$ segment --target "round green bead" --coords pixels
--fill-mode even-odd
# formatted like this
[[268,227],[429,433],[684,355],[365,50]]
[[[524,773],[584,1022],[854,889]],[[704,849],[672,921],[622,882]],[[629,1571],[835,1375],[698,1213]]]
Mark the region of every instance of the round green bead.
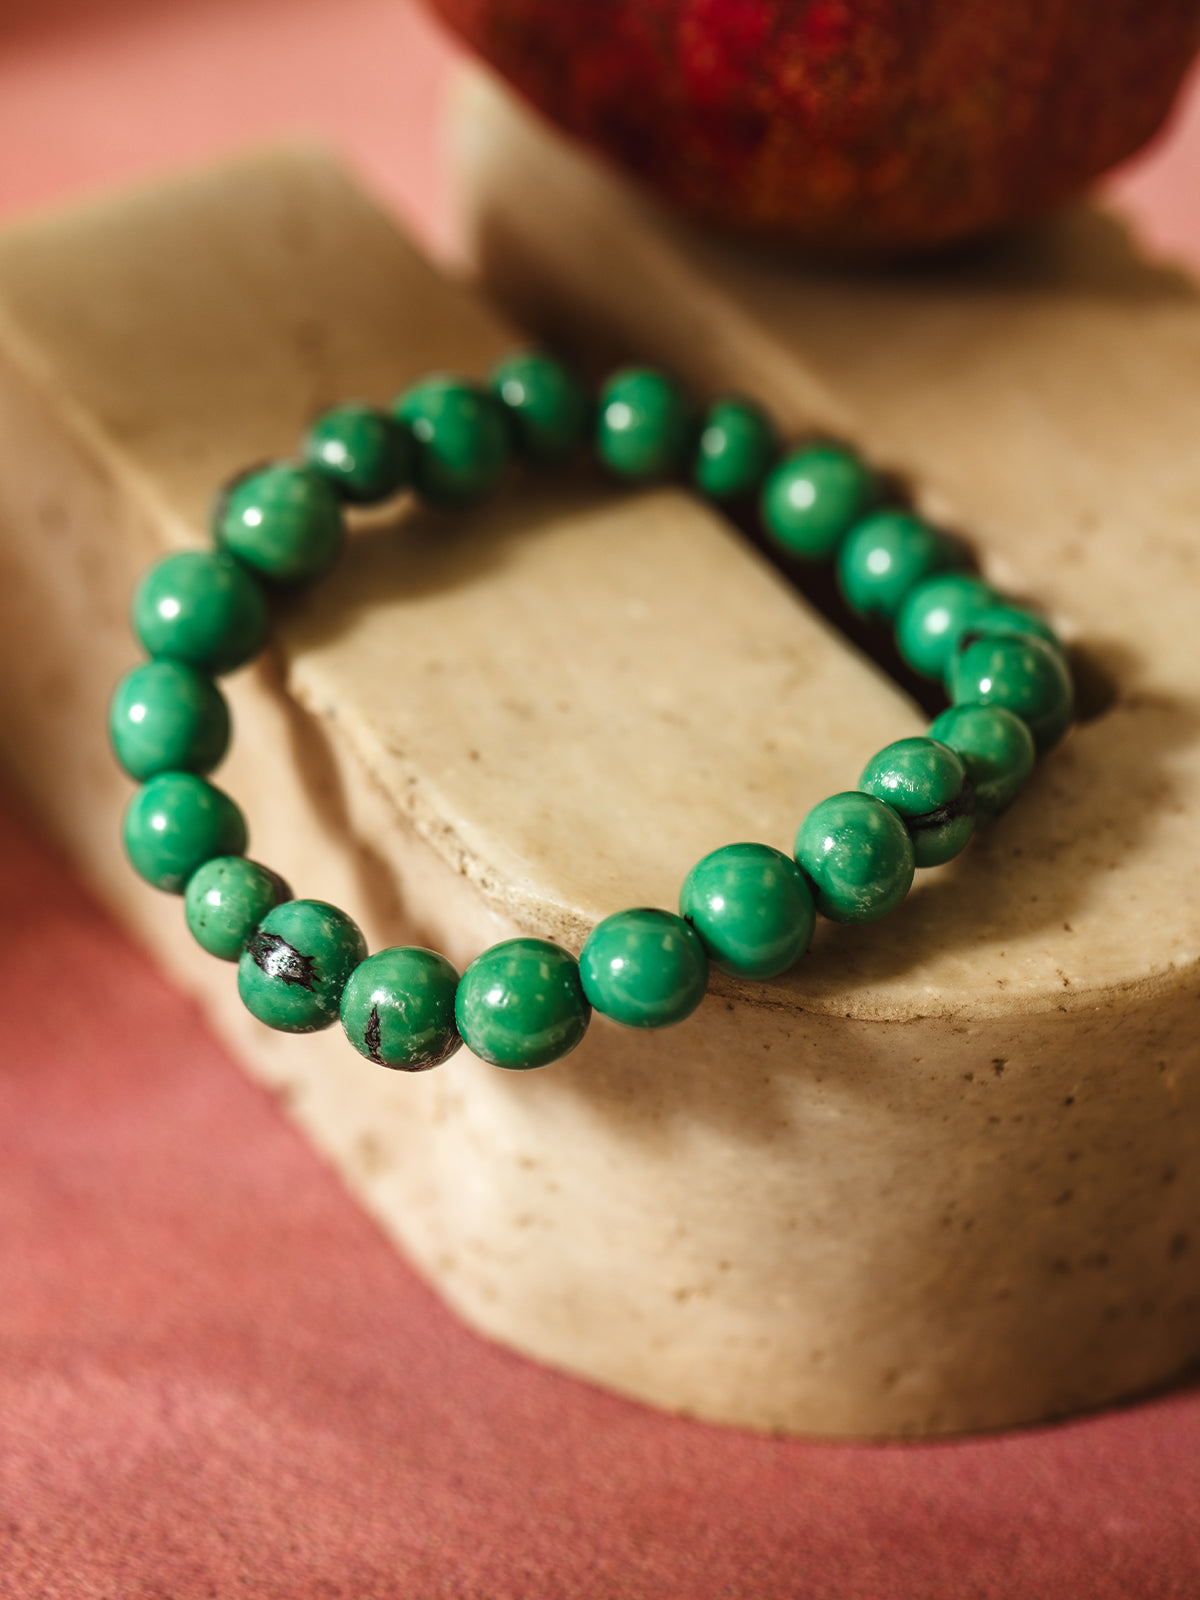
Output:
[[459,974],[444,956],[422,947],[392,947],[372,955],[353,970],[342,994],[340,1009],[342,1028],[357,1051],[375,1064],[406,1071],[423,1071],[440,1065],[459,1049],[462,1042],[455,1020],[455,1000]]
[[266,643],[269,627],[267,606],[260,584],[232,557],[221,552],[189,551],[167,556],[146,573],[136,589],[132,607],[133,632],[151,657],[178,660],[200,671],[216,675],[235,670],[256,656]]
[[930,726],[929,736],[952,749],[963,763],[974,787],[976,810],[980,815],[997,816],[1006,809],[1029,777],[1035,763],[1036,751],[1033,737],[1025,723],[1014,713],[996,705],[966,704],[952,707],[940,714]]
[[816,921],[812,894],[803,875],[793,859],[765,844],[748,842],[728,845],[706,855],[692,868],[684,882],[680,899],[680,913],[695,929],[712,964],[730,975],[752,979],[770,978],[790,968],[808,950]]
[[379,408],[362,402],[349,402],[327,410],[313,424],[304,440],[304,455],[309,466],[328,481],[344,500],[359,504],[380,503],[410,484],[414,465],[414,446],[410,433]]
[[325,574],[334,564],[345,542],[340,498],[326,477],[304,464],[277,462],[253,470],[238,478],[219,495],[214,509],[213,528],[216,543],[269,582],[288,584],[312,580]]
[[185,919],[190,932],[203,949],[222,960],[236,961],[258,925],[273,907],[291,898],[291,890],[284,880],[265,866],[241,856],[215,857],[202,865],[188,879],[184,895]]
[[508,464],[510,451],[509,430],[503,407],[495,397],[479,385],[451,374],[434,374],[406,390],[393,403],[393,413],[409,429],[415,444],[414,482],[419,495],[433,504],[457,504],[481,498],[498,485]]
[[692,410],[686,392],[665,373],[649,368],[630,368],[615,373],[605,384],[599,397],[595,444],[599,458],[611,473],[628,482],[643,483],[666,477],[679,468],[687,452],[692,430]]
[[206,774],[218,765],[227,750],[231,724],[225,699],[210,678],[177,661],[154,660],[132,669],[120,682],[111,700],[109,724],[111,743],[118,760],[128,774],[140,782],[164,772],[181,771]]
[[762,520],[769,537],[791,555],[808,562],[831,558],[841,539],[864,513],[876,492],[871,470],[852,452],[831,444],[815,444],[796,450],[780,461],[765,481],[761,499]]
[[856,524],[843,541],[837,553],[838,583],[850,607],[859,615],[892,618],[915,585],[935,573],[962,562],[962,551],[958,544],[909,513],[897,511],[879,511]]
[[778,451],[778,436],[766,412],[754,402],[733,395],[711,401],[702,421],[693,469],[693,480],[701,493],[718,500],[729,500],[748,495],[758,490]]
[[500,943],[483,952],[468,968],[460,981],[456,999],[456,1021],[463,1040],[478,1057],[496,1066],[513,1069],[542,1067],[574,1050],[585,1034],[591,1011],[582,988],[577,961],[559,945],[535,938],[519,938]]
[[928,578],[913,587],[902,602],[897,615],[896,640],[900,655],[909,666],[926,676],[940,678],[944,676],[956,640],[975,615],[986,609],[997,600],[996,592],[980,578],[966,573],[947,573]]
[[804,820],[797,835],[795,854],[797,863],[812,884],[817,911],[834,922],[853,923],[874,921],[899,907],[912,884],[915,864],[913,847],[907,829],[896,811],[872,795],[849,790],[819,803]]
[[568,367],[539,351],[523,351],[512,354],[496,365],[490,376],[490,387],[503,407],[511,425],[518,452],[525,459],[540,465],[552,465],[571,459],[586,443],[591,427],[591,399],[585,387]]
[[977,636],[969,629],[951,659],[946,683],[952,704],[998,705],[1013,712],[1027,723],[1038,751],[1043,753],[1058,741],[1069,726],[1073,708],[1073,687],[1061,653],[1051,645],[1033,636]]
[[860,779],[860,789],[886,803],[900,816],[912,840],[915,866],[921,868],[938,865],[953,858],[964,848],[975,828],[975,801],[965,765],[951,749],[929,737],[909,737],[888,745],[869,762]]
[[1060,639],[1048,622],[1037,613],[1027,608],[1001,601],[971,614],[957,633],[955,644],[961,643],[965,634],[1038,639],[1062,653],[1063,647]]
[[253,1016],[275,1030],[292,1033],[310,1033],[329,1027],[338,1017],[342,993],[351,974],[367,955],[363,934],[351,918],[331,904],[314,900],[288,900],[271,909],[252,933],[238,961],[238,993]]
[[584,996],[594,1009],[624,1025],[645,1029],[662,1028],[681,1022],[699,1006],[707,986],[707,963],[702,943],[693,928],[681,918],[664,910],[637,908],[617,913],[600,922],[586,941],[578,963]]
[[133,797],[124,818],[124,844],[134,869],[151,885],[171,893],[182,893],[193,872],[215,856],[242,855],[248,842],[245,821],[237,805],[223,792],[193,773],[171,772],[152,777]]

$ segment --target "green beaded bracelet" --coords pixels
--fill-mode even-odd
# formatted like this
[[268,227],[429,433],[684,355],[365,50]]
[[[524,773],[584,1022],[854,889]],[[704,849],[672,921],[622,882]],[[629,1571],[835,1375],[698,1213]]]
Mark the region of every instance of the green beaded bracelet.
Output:
[[[211,523],[215,550],[167,556],[139,584],[132,626],[149,659],[128,673],[111,698],[110,737],[118,761],[140,785],[124,817],[125,849],[136,871],[153,886],[182,895],[188,928],[205,951],[237,965],[239,995],[255,1017],[278,1031],[313,1032],[339,1020],[358,1053],[387,1068],[420,1072],[444,1062],[465,1042],[480,1059],[511,1070],[541,1067],[567,1054],[583,1039],[593,1010],[637,1030],[676,1025],[702,1002],[711,966],[746,981],[782,974],[808,950],[818,913],[835,922],[871,922],[900,906],[918,869],[943,864],[964,849],[979,819],[1000,814],[1071,721],[1074,694],[1064,650],[1049,624],[973,575],[962,546],[906,509],[883,504],[879,478],[856,453],[828,440],[782,452],[770,418],[750,399],[723,395],[698,412],[673,378],[652,368],[626,368],[607,379],[594,403],[577,375],[541,351],[519,351],[499,363],[485,384],[437,373],[408,388],[387,410],[354,401],[323,413],[303,441],[301,460],[272,462],[239,476],[217,496]],[[368,953],[360,929],[336,906],[297,898],[277,874],[246,857],[247,829],[236,803],[207,780],[229,743],[229,709],[214,679],[251,661],[267,640],[267,591],[322,577],[345,546],[345,511],[409,491],[434,504],[467,504],[496,487],[512,462],[564,464],[590,445],[609,474],[632,485],[681,478],[714,502],[758,500],[765,537],[789,560],[831,562],[851,610],[894,623],[899,655],[915,672],[944,679],[950,702],[923,737],[900,739],[869,760],[856,788],[822,801],[801,822],[791,855],[764,843],[738,842],[710,852],[686,875],[677,913],[650,907],[616,912],[594,928],[579,956],[538,937],[511,939],[482,952],[461,977],[441,954],[415,946]]]

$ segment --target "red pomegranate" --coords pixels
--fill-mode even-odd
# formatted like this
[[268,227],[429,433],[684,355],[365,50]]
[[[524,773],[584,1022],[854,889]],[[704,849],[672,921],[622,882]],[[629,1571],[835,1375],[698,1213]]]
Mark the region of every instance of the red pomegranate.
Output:
[[561,127],[601,151],[680,208],[728,228],[786,238],[829,253],[886,254],[926,249],[1038,217],[1143,144],[1160,127],[1200,39],[1200,0],[431,0],[436,10],[531,102]]

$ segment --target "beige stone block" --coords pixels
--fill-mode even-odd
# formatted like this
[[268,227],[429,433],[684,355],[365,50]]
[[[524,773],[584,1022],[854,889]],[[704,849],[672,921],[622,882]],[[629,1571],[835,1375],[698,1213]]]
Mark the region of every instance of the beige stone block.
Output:
[[[928,874],[903,911],[874,930],[822,929],[811,958],[785,979],[754,987],[718,979],[699,1013],[676,1031],[637,1037],[598,1019],[577,1054],[540,1074],[501,1074],[462,1053],[440,1072],[408,1078],[369,1067],[336,1035],[274,1037],[240,1012],[231,971],[188,945],[177,904],[135,881],[114,842],[127,787],[113,771],[102,733],[108,687],[134,656],[124,617],[135,576],[158,550],[200,541],[211,489],[243,464],[291,448],[307,417],[335,397],[381,398],[433,365],[482,372],[515,335],[471,295],[437,277],[325,158],[280,151],[11,229],[0,240],[0,434],[13,469],[0,480],[0,739],[26,788],[86,871],[429,1278],[472,1324],[528,1353],[660,1405],[754,1426],[821,1433],[902,1434],[997,1426],[1088,1406],[1174,1376],[1200,1347],[1196,1047],[1196,684],[1188,630],[1200,609],[1176,505],[1197,491],[1196,466],[1157,451],[1159,410],[1175,416],[1186,366],[1154,332],[1163,305],[1055,282],[1062,317],[1025,318],[1043,290],[992,294],[992,339],[979,343],[966,289],[830,284],[812,330],[760,329],[724,280],[692,284],[702,265],[628,202],[497,110],[476,108],[489,262],[525,311],[684,360],[691,377],[759,389],[786,420],[834,422],[945,501],[990,553],[1069,619],[1120,699],[1047,762],[1024,801],[954,866]],[[238,743],[220,780],[247,809],[255,854],[360,918],[373,944],[420,939],[462,961],[517,929],[580,943],[597,916],[631,903],[671,904],[685,870],[702,851],[741,836],[787,846],[807,806],[851,782],[877,746],[922,726],[918,710],[712,514],[675,492],[620,497],[584,482],[516,487],[490,508],[453,519],[402,507],[364,519],[337,574],[284,607],[268,659],[231,680]],[[1121,508],[1154,508],[1143,558],[1131,573],[1104,485],[1117,481],[1111,443],[1067,457],[1057,523],[1028,483],[1004,496],[1003,452],[1019,472],[1025,395],[1038,413],[1030,460],[1043,474],[1082,403],[1117,372],[1140,396],[1126,418],[1133,467],[1159,469]],[[960,359],[911,372],[912,447],[865,346],[856,365],[795,354],[853,339],[860,320],[902,344],[921,300],[959,307]],[[1046,395],[1010,379],[1007,405],[987,402],[979,360],[1039,374],[1083,308],[1096,380]],[[1096,560],[1071,560],[1084,486],[1094,500]],[[663,276],[654,314],[641,314],[640,254],[652,245]],[[1170,301],[1185,343],[1200,327],[1190,290]]]

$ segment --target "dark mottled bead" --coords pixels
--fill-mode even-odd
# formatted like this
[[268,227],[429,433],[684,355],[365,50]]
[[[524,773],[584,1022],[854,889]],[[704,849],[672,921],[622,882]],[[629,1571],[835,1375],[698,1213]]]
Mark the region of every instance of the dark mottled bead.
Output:
[[509,1070],[542,1067],[567,1054],[581,1042],[590,1020],[590,1007],[581,986],[578,964],[570,953],[556,944],[536,938],[519,938],[502,942],[483,952],[467,969],[460,982],[456,1000],[456,1021],[464,1042],[479,1058]]
[[309,466],[327,480],[344,500],[358,504],[375,504],[388,498],[410,485],[414,468],[414,445],[410,432],[378,407],[361,402],[349,402],[325,411],[312,425],[304,440],[304,455]]
[[131,617],[134,634],[151,657],[177,660],[201,672],[217,675],[233,671],[255,657],[267,642],[269,619],[264,593],[258,581],[230,555],[216,551],[184,551],[165,557],[145,574],[135,592]]
[[270,910],[252,934],[239,958],[238,991],[245,1006],[256,1018],[277,1031],[307,1033],[322,1030],[337,1020],[343,991],[352,972],[366,957],[366,943],[360,930],[350,917],[329,903],[313,900],[287,900]]
[[213,532],[216,543],[265,580],[283,585],[321,578],[335,563],[345,541],[340,497],[326,478],[305,464],[277,461],[242,475],[218,495],[213,514]]
[[1061,653],[1052,645],[1030,635],[976,635],[969,629],[951,658],[946,685],[953,704],[999,705],[1017,714],[1028,725],[1038,751],[1043,753],[1059,740],[1070,724],[1073,708],[1073,685]]
[[764,527],[771,540],[794,558],[806,561],[822,561],[833,555],[843,537],[867,510],[875,494],[875,480],[869,468],[856,454],[839,446],[824,443],[805,446],[786,455],[768,475],[761,495],[761,514]]
[[534,350],[513,353],[494,366],[488,384],[502,405],[510,424],[518,453],[523,459],[541,465],[553,465],[572,459],[587,441],[591,429],[592,405],[587,389],[567,366],[542,352]]
[[846,536],[837,553],[838,582],[850,608],[860,615],[891,619],[915,585],[940,571],[963,563],[962,547],[912,514],[898,511],[879,511],[857,523]]
[[668,477],[681,466],[688,450],[692,420],[691,408],[685,391],[670,376],[653,368],[630,368],[615,373],[604,385],[599,398],[596,429],[596,448],[600,461],[614,476],[631,483],[644,483]]
[[499,485],[510,458],[510,432],[504,409],[496,397],[478,384],[450,374],[434,374],[404,391],[393,403],[393,414],[408,428],[415,443],[414,484],[421,497],[433,504],[450,505],[478,500]]
[[731,500],[753,494],[759,489],[778,452],[779,444],[777,433],[767,413],[755,402],[735,396],[723,396],[712,401],[705,412],[701,423],[692,472],[693,481],[701,493],[718,501]]
[[712,964],[731,975],[753,979],[767,979],[789,969],[809,948],[815,925],[815,911],[811,889],[795,861],[767,844],[747,842],[724,846],[706,855],[691,869],[681,889],[680,914],[695,928]]
[[261,864],[240,856],[223,856],[206,861],[188,880],[184,895],[185,919],[190,932],[203,949],[222,960],[236,961],[258,925],[273,907],[292,897],[290,888],[280,876]]
[[182,893],[193,873],[207,861],[217,856],[242,855],[247,847],[247,830],[241,811],[227,795],[196,774],[170,771],[150,779],[132,798],[124,819],[124,840],[127,853],[136,871],[150,884],[167,892]]
[[446,957],[424,947],[391,947],[369,957],[353,970],[343,990],[340,1007],[342,1028],[358,1053],[380,1066],[411,1072],[423,1071],[440,1065],[459,1049],[462,1042],[455,1020],[455,1001],[459,974]]
[[230,719],[225,699],[210,678],[177,661],[154,660],[132,669],[121,681],[111,699],[109,725],[111,742],[118,761],[131,776],[141,782],[163,772],[180,771],[207,774],[221,762],[229,745]]
[[929,728],[929,736],[954,750],[962,761],[974,787],[977,813],[995,817],[1007,808],[1031,774],[1037,756],[1034,741],[1027,725],[1014,713],[996,705],[965,704],[949,708],[936,718]]
[[964,764],[953,750],[931,738],[911,737],[894,742],[878,753],[868,764],[860,779],[860,789],[887,803],[901,818],[912,840],[915,865],[919,868],[931,867],[949,861],[964,848],[975,828],[975,805],[973,791]]
[[896,909],[906,896],[914,877],[915,859],[910,835],[896,811],[872,795],[848,790],[819,803],[804,820],[797,834],[795,860],[812,885],[817,911],[834,922],[849,923],[873,921]]
[[667,1027],[682,1021],[699,1006],[707,986],[707,961],[702,943],[693,928],[680,917],[660,909],[638,908],[615,913],[598,924],[586,941],[578,963],[584,995],[595,1010],[626,1026],[648,1029]]

